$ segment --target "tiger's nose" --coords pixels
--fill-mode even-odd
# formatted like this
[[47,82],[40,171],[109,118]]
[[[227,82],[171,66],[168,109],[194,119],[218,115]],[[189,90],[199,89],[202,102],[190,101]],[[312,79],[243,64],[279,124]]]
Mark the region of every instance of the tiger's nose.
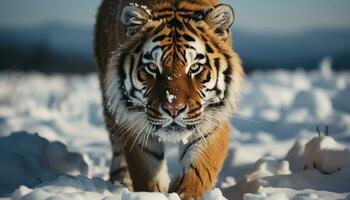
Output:
[[186,105],[184,104],[175,105],[171,104],[164,104],[166,105],[161,105],[162,109],[168,114],[172,117],[175,118],[181,113],[185,111],[186,107]]

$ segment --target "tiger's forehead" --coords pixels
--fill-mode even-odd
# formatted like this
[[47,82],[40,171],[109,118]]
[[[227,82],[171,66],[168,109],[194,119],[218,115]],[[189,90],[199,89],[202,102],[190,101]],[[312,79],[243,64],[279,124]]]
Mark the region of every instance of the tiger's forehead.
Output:
[[145,43],[143,47],[143,62],[148,63],[152,62],[162,67],[173,67],[174,65],[179,66],[186,68],[191,65],[197,62],[204,63],[205,61],[205,44],[203,40],[197,34],[195,30],[195,21],[192,19],[183,18],[182,13],[180,16],[178,12],[165,12],[168,13],[172,13],[167,15],[163,18],[159,19],[162,23],[157,27],[155,27],[155,34],[150,37]]
[[156,35],[150,38],[145,44],[143,48],[143,63],[153,63],[157,64],[160,68],[168,68],[166,67],[174,68],[174,66],[181,67],[186,69],[190,66],[195,63],[205,63],[205,45],[203,41],[198,37],[194,34],[188,31],[184,30],[179,30],[173,27],[166,27]]
[[212,8],[213,10],[213,6],[217,5],[218,3],[202,1],[198,1],[201,3],[188,2],[184,1],[172,0],[168,0],[166,1],[159,1],[159,3],[152,3],[152,5],[150,5],[152,11],[154,11],[153,14],[153,18],[156,19],[167,17],[171,17],[175,15],[176,15],[187,18],[191,18],[197,20],[198,20],[202,19]]

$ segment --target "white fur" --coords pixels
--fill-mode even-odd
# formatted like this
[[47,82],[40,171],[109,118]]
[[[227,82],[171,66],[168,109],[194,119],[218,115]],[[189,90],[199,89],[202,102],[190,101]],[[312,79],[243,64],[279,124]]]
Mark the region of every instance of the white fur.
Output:
[[[123,124],[133,136],[135,138],[135,143],[142,143],[148,136],[152,134],[150,125],[147,119],[147,116],[145,112],[129,112],[125,106],[122,106],[123,102],[122,101],[122,95],[123,91],[121,91],[120,86],[120,80],[118,75],[117,77],[117,65],[116,67],[118,57],[114,54],[111,59],[107,67],[107,72],[105,80],[106,86],[106,90],[107,104],[108,108],[111,113],[115,113],[115,120],[117,124]],[[127,135],[122,135],[126,133],[115,133],[120,135],[114,137],[127,137],[123,139],[127,140],[132,139]],[[138,100],[139,103],[144,103],[142,102]],[[135,98],[132,99],[135,100]]]
[[[159,72],[162,73],[163,71],[161,59],[162,52],[161,49],[157,49],[157,50],[153,52],[152,56],[153,60],[151,60],[151,61],[144,58],[142,58],[142,62],[146,64],[153,63],[157,65],[158,67]],[[149,41],[147,42],[146,42],[143,48],[143,51],[146,52],[147,52],[152,49],[158,45],[159,45],[159,42],[155,42]]]
[[196,38],[195,37],[196,41],[192,42],[189,42],[189,45],[193,46],[196,50],[190,49],[186,49],[185,55],[187,62],[186,68],[185,69],[185,73],[188,74],[191,66],[196,63],[199,63],[204,64],[206,61],[206,59],[201,60],[200,62],[197,60],[195,60],[195,56],[198,54],[202,54],[205,55],[205,47],[203,43],[204,42],[198,42],[200,41]]
[[188,141],[188,139],[194,134],[186,129],[185,131],[180,133],[176,132],[167,132],[163,130],[159,130],[159,131],[155,133],[158,137],[159,141],[169,143],[177,143],[181,142]]

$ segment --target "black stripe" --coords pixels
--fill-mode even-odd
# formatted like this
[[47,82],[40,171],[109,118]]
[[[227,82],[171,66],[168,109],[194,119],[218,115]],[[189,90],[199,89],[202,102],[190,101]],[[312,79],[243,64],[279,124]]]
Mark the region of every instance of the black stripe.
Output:
[[202,108],[203,107],[199,106],[187,112],[187,114],[191,114],[195,112],[196,112]]
[[163,31],[163,28],[167,25],[164,23],[162,24],[153,31],[153,35],[157,35],[162,29]]
[[129,70],[129,74],[131,75],[134,67],[135,61],[135,57],[134,56],[130,56],[130,63],[129,68],[130,66]]
[[218,72],[220,68],[220,58],[215,58],[214,60],[214,64],[217,69]]
[[215,58],[214,60],[214,64],[217,70],[217,77],[215,85],[215,88],[217,86],[219,77],[220,65],[220,58]]
[[210,61],[208,54],[206,54],[206,61],[205,65],[209,67],[209,69],[211,69],[212,71],[212,67],[210,63],[211,59]]
[[168,18],[173,16],[173,14],[163,14],[161,15],[160,15],[156,17],[155,17],[152,19],[156,21],[163,18]]
[[198,101],[194,102],[196,103],[197,107],[189,111],[188,114],[192,114],[193,112],[197,112],[196,111],[201,109],[202,107],[201,103]]
[[163,8],[159,10],[158,9],[158,13],[170,11],[173,12],[177,11],[173,8],[166,7],[168,8]]
[[185,185],[181,190],[177,192],[180,196],[184,191],[186,189]]
[[215,108],[224,107],[225,105],[225,103],[221,101],[222,102],[213,103],[208,105],[209,108]]
[[123,172],[127,171],[128,170],[127,167],[122,167],[118,169],[113,171],[113,172],[110,173],[110,177],[112,178]]
[[201,81],[202,84],[204,84],[209,82],[211,78],[211,74],[209,73],[208,73],[205,80]]
[[[149,107],[148,110],[153,112],[159,114],[159,111],[158,110],[153,108],[154,107]],[[151,103],[148,104],[151,105]]]
[[147,39],[145,38],[144,37],[141,41],[140,45],[139,43],[138,46],[135,48],[134,53],[138,54],[136,53],[140,53],[143,47],[144,42],[143,44],[143,42]]
[[[197,13],[205,15],[204,14],[208,11],[195,11],[187,9],[181,8],[177,8],[165,7],[167,8],[163,8],[159,10],[158,9],[158,13],[162,12],[166,12],[170,11],[171,12],[184,13],[193,14]],[[180,1],[175,1],[175,4],[179,2]],[[176,5],[173,6],[177,7]]]
[[203,166],[207,172],[208,176],[210,182],[212,182],[212,179],[209,169],[205,167],[204,163]]
[[143,74],[141,74],[142,72],[140,69],[137,73],[137,78],[138,78],[140,82],[144,82],[145,81],[142,77],[141,75]]
[[197,35],[197,33],[195,29],[188,23],[184,23],[184,24],[187,28],[188,30]]
[[195,48],[189,45],[185,44],[184,47],[188,49],[197,50]]
[[161,49],[163,50],[160,60],[162,60],[164,63],[165,58],[167,53],[170,48],[167,46],[163,46],[165,47]]
[[205,31],[206,30],[202,27],[197,27],[198,31],[199,29],[203,34]]
[[163,34],[163,35],[158,36],[153,39],[153,40],[151,41],[156,42],[164,40],[165,37],[166,39],[166,35]]
[[191,163],[190,168],[193,169],[196,175],[202,184],[203,185],[204,184],[201,176],[197,168],[192,164]]
[[196,59],[201,60],[205,58],[206,57],[202,54],[197,54],[195,58]]
[[[118,67],[119,68],[118,73],[118,74],[121,78],[121,83],[124,83],[124,81],[126,78],[126,74],[123,67]],[[119,65],[117,66],[124,66],[125,61],[127,54],[123,53],[125,54],[121,54],[118,59],[119,63]],[[122,86],[123,85],[125,84],[121,84],[121,88]]]
[[186,125],[186,128],[190,130],[191,131],[195,129],[197,127],[194,125]]
[[202,98],[205,98],[206,95],[205,94],[202,90],[199,90],[199,92]]
[[172,31],[172,36],[174,37],[172,37],[174,45],[176,45],[176,41],[178,41],[178,39],[179,39],[181,35],[180,34],[177,30],[178,29],[174,29],[173,33]]
[[195,40],[193,37],[187,34],[184,34],[183,37],[186,41],[194,42]]
[[172,27],[179,28],[181,31],[183,29],[183,25],[178,19],[174,18],[172,19],[167,23]]
[[201,37],[204,42],[207,43],[208,41],[208,40],[205,35],[201,34],[200,35]]
[[[227,62],[227,69],[223,72],[225,76],[224,79],[225,83],[228,85],[232,80],[230,75],[235,72],[233,72],[233,67],[232,63],[230,59],[231,58],[228,54],[224,53],[225,58]],[[227,96],[229,91],[227,90],[226,89],[224,94],[226,98]]]
[[184,118],[187,119],[191,119],[196,118],[202,115],[200,114],[202,113],[195,113],[194,116],[193,116],[190,118]]
[[214,53],[213,49],[212,48],[209,44],[205,44],[206,50],[208,53]]
[[232,79],[230,75],[232,74],[232,70],[231,66],[228,66],[228,67],[223,73],[225,77],[224,79],[225,83],[229,84],[230,83]]
[[133,81],[132,73],[134,68],[135,60],[134,56],[131,56],[130,59],[129,72],[129,76],[132,87],[130,93],[131,96],[135,97],[136,88],[135,87]]
[[152,59],[152,55],[148,52],[146,53],[145,53],[143,57],[148,60],[151,60]]
[[[129,72],[130,80],[132,87],[130,92],[130,96],[135,97],[133,98],[137,98],[135,93],[138,92],[140,92],[140,90],[138,90],[135,86],[132,75],[133,74],[133,70],[135,66],[134,67],[135,63],[135,59],[134,56],[131,56],[130,61],[130,67]],[[140,57],[138,64],[138,66],[140,66],[142,62],[141,63],[142,58]],[[127,103],[126,105],[128,106],[129,104]],[[132,106],[132,105],[133,104],[129,105]]]
[[164,158],[164,154],[162,151],[160,154],[145,147],[142,148],[143,152],[144,152],[150,155],[151,155],[158,160],[163,160]]
[[146,89],[146,90],[143,96],[144,98],[148,97],[151,91],[151,88],[150,88]]

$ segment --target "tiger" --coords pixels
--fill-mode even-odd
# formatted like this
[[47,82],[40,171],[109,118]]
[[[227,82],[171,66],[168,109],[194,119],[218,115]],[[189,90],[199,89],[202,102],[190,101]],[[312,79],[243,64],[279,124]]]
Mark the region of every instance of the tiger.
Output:
[[[244,72],[241,59],[233,49],[231,27],[235,18],[233,9],[230,5],[221,3],[217,0],[160,0],[156,1],[142,0],[103,0],[97,12],[94,37],[94,53],[102,96],[104,118],[113,153],[109,176],[112,183],[121,183],[136,191],[177,193],[181,199],[201,199],[205,193],[213,188],[227,154],[232,126],[231,119],[236,109],[244,82]],[[165,149],[173,144],[178,147],[177,168],[170,179]]]

